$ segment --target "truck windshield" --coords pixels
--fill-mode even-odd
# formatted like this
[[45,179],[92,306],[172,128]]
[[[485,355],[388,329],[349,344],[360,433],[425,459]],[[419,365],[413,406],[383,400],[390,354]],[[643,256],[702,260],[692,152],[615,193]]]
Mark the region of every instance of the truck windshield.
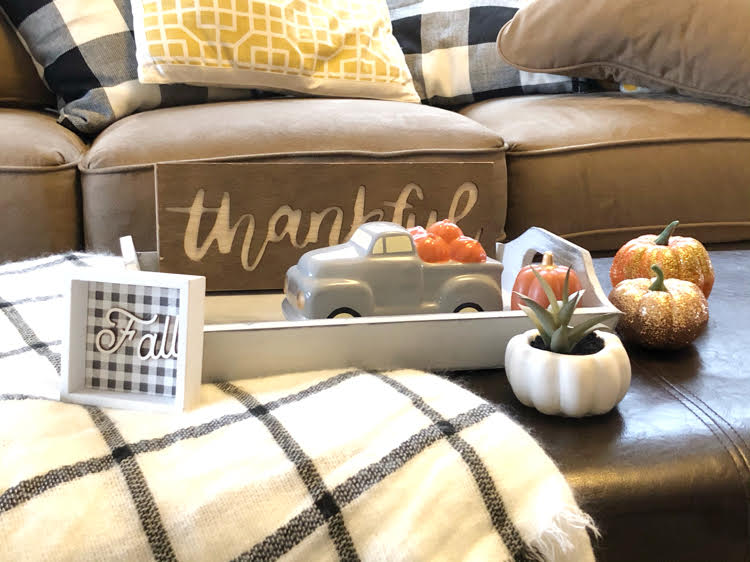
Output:
[[372,236],[361,229],[357,229],[351,237],[350,241],[361,248],[366,251],[368,250],[372,241]]

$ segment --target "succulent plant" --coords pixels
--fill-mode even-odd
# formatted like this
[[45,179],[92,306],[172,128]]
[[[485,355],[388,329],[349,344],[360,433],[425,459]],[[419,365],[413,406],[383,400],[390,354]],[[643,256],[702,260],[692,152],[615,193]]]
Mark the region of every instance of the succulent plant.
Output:
[[551,287],[536,270],[532,270],[550,302],[546,309],[527,296],[517,293],[524,304],[519,307],[529,317],[536,327],[547,349],[560,354],[570,354],[577,344],[587,335],[596,329],[599,324],[608,319],[617,316],[616,312],[603,314],[584,320],[573,328],[569,324],[574,312],[584,293],[583,289],[569,296],[569,286],[570,268],[568,268],[562,290],[562,300],[558,301]]

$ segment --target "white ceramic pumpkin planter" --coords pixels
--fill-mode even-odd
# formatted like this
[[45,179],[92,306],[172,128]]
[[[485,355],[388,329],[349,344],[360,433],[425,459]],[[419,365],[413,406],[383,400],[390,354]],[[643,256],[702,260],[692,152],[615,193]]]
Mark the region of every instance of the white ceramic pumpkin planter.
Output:
[[604,340],[604,347],[598,352],[587,355],[567,355],[534,348],[529,344],[539,333],[533,329],[513,337],[508,343],[505,354],[505,370],[515,396],[525,405],[535,408],[544,414],[580,417],[607,413],[621,401],[630,386],[631,368],[627,353],[616,334],[600,331],[595,333]]

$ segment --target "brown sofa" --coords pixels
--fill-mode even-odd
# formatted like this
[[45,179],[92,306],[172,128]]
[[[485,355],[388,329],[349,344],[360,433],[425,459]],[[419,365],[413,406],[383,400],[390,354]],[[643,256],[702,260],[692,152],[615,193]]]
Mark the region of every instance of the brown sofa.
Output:
[[[336,99],[268,99],[160,109],[127,117],[86,142],[57,123],[55,113],[43,110],[54,103],[20,44],[0,19],[0,217],[0,262],[70,249],[115,250],[118,236],[132,234],[140,251],[156,248],[153,164],[172,160],[245,161],[494,161],[498,220],[509,239],[533,225],[544,227],[592,250],[612,250],[634,234],[656,230],[676,217],[681,221],[680,234],[697,236],[706,243],[750,240],[750,114],[734,107],[668,96],[628,96],[617,93],[526,96],[488,100],[454,111],[397,102]],[[574,489],[585,492],[584,507],[615,516],[596,552],[604,559],[704,559],[708,552],[720,553],[718,559],[748,559],[747,483],[736,485],[731,474],[701,492],[717,499],[705,509],[686,491],[695,472],[683,457],[663,469],[671,484],[685,482],[665,493],[655,475],[646,489],[637,477],[619,487],[613,497],[596,496],[617,463],[632,465],[645,441],[666,459],[676,440],[697,447],[703,473],[715,474],[727,464],[715,441],[691,438],[703,426],[685,410],[668,410],[662,424],[638,426],[638,417],[627,409],[601,423],[614,425],[632,420],[639,430],[618,446],[622,456],[609,450],[610,434],[598,437],[596,422],[585,438],[591,447],[578,450],[573,441],[549,448],[562,467],[589,466],[575,473]],[[557,444],[559,424],[510,409],[535,434]],[[669,398],[633,383],[646,411],[670,404]],[[506,386],[474,378],[474,386],[489,382],[482,394],[513,405]],[[638,521],[647,521],[649,541],[664,539],[662,549],[638,542]],[[643,498],[659,494],[657,506],[643,519]],[[594,463],[578,458],[587,452],[597,455]],[[745,416],[734,425],[750,426]],[[722,545],[710,544],[714,533]]]
[[694,234],[707,243],[750,239],[750,114],[727,106],[667,96],[631,97],[615,93],[500,98],[474,104],[455,112],[422,105],[370,100],[336,99],[271,99],[217,103],[155,110],[126,117],[87,142],[56,123],[55,113],[40,109],[54,102],[14,34],[0,20],[0,62],[6,70],[0,78],[0,165],[2,213],[0,259],[16,259],[73,248],[114,251],[120,235],[133,234],[137,248],[147,251],[156,247],[153,170],[155,162],[180,160],[237,161],[495,161],[494,190],[501,233],[510,239],[532,225],[542,226],[593,250],[611,250],[636,233],[655,229],[677,217],[681,222],[681,234]]

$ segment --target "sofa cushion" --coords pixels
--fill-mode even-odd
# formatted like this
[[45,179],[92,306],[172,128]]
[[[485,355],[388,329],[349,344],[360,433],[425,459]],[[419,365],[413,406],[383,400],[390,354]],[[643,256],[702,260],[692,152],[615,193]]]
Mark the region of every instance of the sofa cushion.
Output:
[[0,206],[3,210],[0,226],[0,261],[30,257],[45,253],[81,248],[81,232],[80,200],[76,166],[86,148],[85,144],[73,133],[56,123],[54,115],[18,109],[0,109]]
[[731,106],[697,102],[667,95],[636,97],[613,94],[592,95],[527,96],[486,101],[463,109],[462,113],[502,135],[510,147],[506,155],[508,171],[508,205],[507,234],[512,238],[533,225],[544,227],[593,250],[614,249],[633,235],[658,231],[672,219],[679,219],[681,235],[694,235],[706,242],[732,241],[750,237],[750,135],[750,115]]
[[0,10],[0,66],[3,70],[0,74],[0,106],[54,106],[55,98],[51,91],[44,85],[37,72],[30,57],[21,44],[12,28],[5,19]]
[[132,3],[140,82],[161,84],[182,83],[199,85],[259,88],[329,96],[386,99],[419,103],[404,56],[392,32],[386,0],[371,0],[367,2],[350,2],[346,0],[300,0],[282,3],[264,0],[237,3],[227,0],[207,4],[147,0]]
[[154,197],[154,163],[181,160],[236,161],[298,161],[365,162],[382,161],[496,161],[494,185],[498,222],[501,229],[505,215],[505,173],[502,140],[496,133],[456,113],[422,105],[388,101],[345,99],[288,99],[258,100],[164,109],[130,116],[109,127],[94,142],[81,165],[87,247],[91,249],[116,249],[119,235],[132,234],[138,250],[153,250],[156,243]]

